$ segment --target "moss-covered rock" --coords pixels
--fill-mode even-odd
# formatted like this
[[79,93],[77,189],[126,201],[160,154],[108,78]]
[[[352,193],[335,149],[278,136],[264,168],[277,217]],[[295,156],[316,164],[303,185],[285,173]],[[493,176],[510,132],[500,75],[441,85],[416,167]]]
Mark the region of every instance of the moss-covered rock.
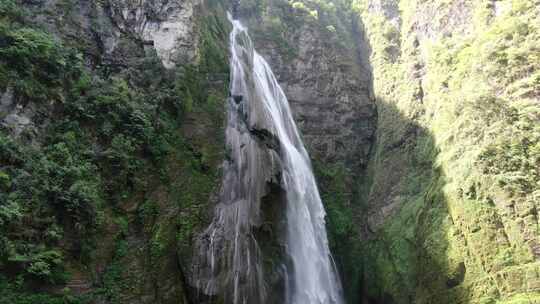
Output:
[[529,1],[371,1],[367,4],[357,1],[355,8],[361,14],[370,39],[375,92],[378,100],[379,120],[376,153],[370,165],[373,176],[368,184],[370,194],[365,201],[366,240],[363,245],[365,270],[364,274],[366,298],[398,303],[505,303],[527,298],[533,303],[538,289],[538,220],[536,216],[538,180],[538,87],[534,70],[538,70],[537,48],[534,43],[540,34],[538,6]]

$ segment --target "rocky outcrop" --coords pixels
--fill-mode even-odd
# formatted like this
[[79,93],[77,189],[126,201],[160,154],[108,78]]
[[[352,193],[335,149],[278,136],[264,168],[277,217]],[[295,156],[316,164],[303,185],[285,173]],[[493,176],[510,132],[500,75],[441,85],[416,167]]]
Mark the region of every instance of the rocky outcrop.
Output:
[[25,131],[31,130],[33,127],[32,118],[35,114],[35,106],[31,104],[25,106],[15,103],[13,88],[8,87],[5,92],[1,95],[0,102],[0,118],[1,126],[9,131],[13,137],[17,138]]
[[[196,16],[200,14],[199,10],[201,5],[200,1],[142,1],[135,3],[131,1],[109,1],[108,4],[111,17],[114,23],[121,32],[130,34],[139,39],[144,45],[153,46],[162,62],[165,67],[170,68],[174,67],[176,64],[195,63],[198,56],[198,42],[197,23]],[[114,49],[114,45],[111,45],[109,52]]]
[[[176,66],[186,64],[195,64],[199,57],[198,49],[199,37],[198,26],[199,18],[202,14],[202,2],[198,0],[182,1],[113,1],[91,2],[50,0],[43,2],[38,1],[27,4],[28,8],[35,14],[35,18],[50,31],[56,34],[61,38],[67,38],[85,45],[84,52],[91,55],[87,60],[101,60],[95,64],[110,64],[119,68],[125,68],[129,63],[130,58],[133,60],[147,49],[155,50],[163,65],[170,69]],[[59,10],[57,14],[49,14],[43,13],[48,9]]]

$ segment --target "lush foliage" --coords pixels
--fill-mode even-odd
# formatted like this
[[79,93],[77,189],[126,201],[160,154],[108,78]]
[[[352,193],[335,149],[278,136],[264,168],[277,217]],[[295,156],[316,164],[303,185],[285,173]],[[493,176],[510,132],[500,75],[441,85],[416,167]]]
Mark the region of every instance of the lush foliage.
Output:
[[322,190],[321,197],[325,205],[325,209],[328,214],[328,218],[327,222],[329,231],[329,240],[332,248],[338,246],[341,240],[346,239],[352,236],[354,227],[351,207],[347,205],[348,197],[352,193],[347,193],[345,177],[347,173],[342,165],[334,165],[324,164],[319,161],[315,163],[314,169],[319,182],[319,186]]
[[45,32],[40,29],[24,26],[23,21],[24,12],[11,0],[3,0],[0,4],[0,10],[4,16],[0,23],[0,79],[1,87],[11,86],[19,96],[43,102],[49,99],[60,99],[61,90],[70,80],[77,77],[78,67],[81,57],[71,50],[63,48],[61,43]]
[[[14,107],[31,107],[37,113],[29,127],[24,127],[19,135],[8,128],[0,129],[0,271],[7,276],[0,281],[0,303],[76,303],[80,300],[67,296],[27,295],[24,290],[39,285],[62,285],[69,281],[71,273],[102,259],[104,247],[117,245],[116,253],[94,295],[116,301],[124,286],[118,283],[124,274],[126,239],[133,226],[140,226],[147,236],[153,265],[160,265],[163,248],[174,254],[178,237],[183,245],[189,243],[193,228],[201,224],[199,208],[207,202],[217,176],[217,163],[220,158],[219,131],[222,126],[221,102],[225,99],[227,72],[227,58],[220,43],[225,34],[222,20],[211,17],[204,21],[200,63],[164,70],[155,52],[133,52],[130,65],[119,71],[110,66],[89,67],[85,58],[79,51],[42,30],[39,25],[32,22],[28,12],[13,0],[0,0],[0,94],[8,89],[13,92]],[[184,138],[183,127],[188,116],[196,112],[199,120],[193,128],[207,135],[211,129],[210,136]],[[126,204],[135,204],[136,219],[125,211]],[[168,211],[171,222],[156,220]],[[112,238],[97,239],[98,233],[111,234]],[[199,187],[190,190],[192,182]],[[0,113],[2,119],[9,113]]]
[[[376,161],[373,165],[374,175],[370,190],[372,203],[382,203],[382,199],[400,200],[401,206],[385,224],[377,230],[376,240],[365,243],[365,254],[370,265],[366,272],[371,297],[393,297],[398,303],[463,302],[496,303],[515,302],[528,297],[536,299],[523,281],[536,282],[537,277],[529,275],[538,270],[535,249],[539,241],[537,211],[539,176],[539,128],[538,85],[539,51],[537,42],[540,34],[538,7],[529,1],[476,1],[459,6],[458,1],[416,0],[401,0],[396,6],[386,3],[379,7],[367,6],[364,1],[356,1],[354,7],[362,15],[371,42],[374,83],[379,104],[379,135]],[[388,184],[392,184],[394,193],[386,195]],[[460,21],[456,14],[470,16]]]
[[352,183],[346,179],[350,177],[350,173],[341,163],[333,164],[325,163],[319,160],[314,160],[314,172],[317,178],[321,196],[327,214],[326,222],[329,244],[334,259],[342,278],[347,278],[342,283],[348,300],[352,302],[356,301],[359,296],[359,292],[358,288],[361,280],[361,258],[358,246],[359,240],[357,227],[353,213],[355,201],[354,197],[358,193],[352,193],[347,185]]

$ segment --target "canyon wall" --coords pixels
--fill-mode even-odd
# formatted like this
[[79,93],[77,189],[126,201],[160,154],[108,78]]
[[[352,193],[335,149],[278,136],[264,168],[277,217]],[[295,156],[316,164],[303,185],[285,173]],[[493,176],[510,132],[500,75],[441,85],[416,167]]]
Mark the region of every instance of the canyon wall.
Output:
[[[248,26],[256,47],[269,62],[285,92],[313,163],[325,209],[330,244],[349,303],[533,303],[540,300],[540,238],[538,217],[540,172],[539,49],[539,2],[527,0],[382,0],[326,1],[243,0],[235,3],[215,1],[84,1],[62,0],[32,1],[0,0],[0,287],[3,291],[0,303],[15,303],[68,301],[85,303],[193,303],[208,300],[190,279],[198,266],[194,246],[210,223],[219,192],[223,160],[227,157],[224,143],[225,101],[228,95],[228,23],[225,11],[230,10]],[[280,205],[268,209],[269,214],[279,214]]]
[[352,8],[361,15],[369,40],[378,116],[376,147],[369,166],[369,181],[364,187],[370,192],[364,202],[363,224],[364,294],[370,303],[532,303],[537,302],[540,281],[538,214],[539,150],[538,64],[539,6],[537,1],[457,1],[357,1]]

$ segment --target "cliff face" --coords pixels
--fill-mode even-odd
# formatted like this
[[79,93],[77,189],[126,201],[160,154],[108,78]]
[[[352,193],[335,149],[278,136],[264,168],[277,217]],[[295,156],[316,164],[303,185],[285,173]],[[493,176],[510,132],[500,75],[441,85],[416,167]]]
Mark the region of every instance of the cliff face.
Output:
[[[315,163],[328,214],[328,226],[335,255],[342,272],[349,301],[411,303],[489,303],[497,301],[534,301],[538,291],[538,180],[538,117],[537,48],[533,42],[538,39],[538,3],[522,1],[356,1],[350,6],[355,14],[348,15],[348,3],[295,2],[287,6],[276,1],[262,6],[248,2],[240,6],[240,15],[249,20],[258,46],[270,60],[286,90]],[[333,136],[333,128],[339,128],[339,136]],[[338,149],[341,141],[350,149]],[[357,118],[349,120],[342,110]],[[356,281],[356,273],[362,273],[363,279]]]
[[223,8],[217,3],[154,1],[100,1],[4,1],[0,2],[0,89],[1,93],[0,174],[2,180],[0,198],[0,303],[56,303],[60,302],[121,303],[188,303],[191,291],[184,274],[191,269],[192,241],[196,233],[207,225],[212,197],[219,185],[219,168],[223,155],[224,102],[227,95],[228,68],[227,43],[228,26]]
[[[362,45],[356,42],[362,38],[355,18],[346,11],[342,12],[334,11],[313,19],[304,11],[296,9],[281,1],[269,1],[263,10],[250,14],[249,8],[242,9],[242,2],[240,6],[240,19],[243,12],[253,34],[256,44],[278,75],[295,113],[295,119],[301,128],[304,140],[310,149],[313,158],[330,164],[345,163],[351,172],[356,171],[366,165],[375,125],[375,107],[370,95],[370,74],[367,58],[362,56]],[[327,18],[342,18],[337,25]]]
[[[255,45],[271,65],[290,102],[296,120],[312,159],[325,206],[330,243],[350,303],[525,303],[537,301],[540,288],[539,189],[540,184],[539,107],[539,1],[519,0],[488,1],[436,0],[296,1],[239,1],[236,14],[249,27]],[[189,279],[197,265],[193,258],[195,241],[210,223],[220,183],[220,168],[224,155],[224,105],[228,92],[228,25],[224,8],[233,4],[216,1],[28,1],[0,0],[0,290],[0,303],[83,301],[102,303],[193,303],[200,293]],[[279,205],[264,211],[278,217]]]
[[360,265],[357,249],[358,239],[353,210],[357,209],[357,181],[364,177],[373,144],[377,118],[376,109],[371,89],[371,77],[364,35],[357,16],[351,12],[346,2],[335,1],[329,8],[314,2],[299,2],[295,4],[277,0],[273,1],[239,1],[237,15],[248,27],[257,49],[270,64],[289,100],[295,120],[302,134],[302,138],[312,158],[323,201],[328,215],[327,222],[331,248],[342,277],[342,281],[348,298],[354,299],[358,297]]
[[369,195],[363,203],[366,208],[363,221],[364,286],[367,298],[374,302],[417,303],[522,303],[538,301],[539,282],[538,243],[539,128],[538,46],[533,42],[539,39],[539,5],[533,1],[358,1],[354,7],[362,16],[372,49],[371,60],[378,111],[377,145],[369,167]]

